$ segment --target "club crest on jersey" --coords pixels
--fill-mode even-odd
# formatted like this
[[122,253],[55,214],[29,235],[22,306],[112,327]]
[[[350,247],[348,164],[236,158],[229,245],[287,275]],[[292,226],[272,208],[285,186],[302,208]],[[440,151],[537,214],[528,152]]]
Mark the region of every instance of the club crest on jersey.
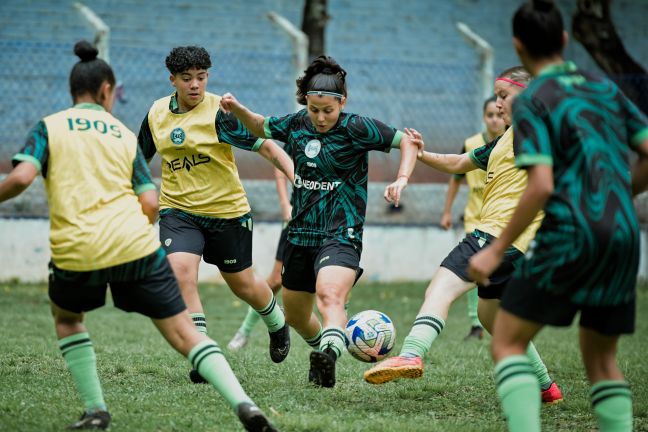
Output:
[[186,135],[182,128],[176,128],[174,129],[173,129],[170,135],[171,141],[176,145],[182,145],[185,140]]
[[307,157],[312,159],[316,157],[319,153],[321,149],[321,143],[320,141],[315,139],[308,142],[305,147],[304,152]]

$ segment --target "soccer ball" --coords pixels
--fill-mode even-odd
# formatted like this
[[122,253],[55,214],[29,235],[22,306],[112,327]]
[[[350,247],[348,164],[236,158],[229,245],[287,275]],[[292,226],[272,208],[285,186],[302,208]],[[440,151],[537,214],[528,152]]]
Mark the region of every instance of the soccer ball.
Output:
[[354,315],[348,322],[345,329],[347,349],[352,356],[359,360],[366,362],[376,362],[384,358],[392,350],[395,340],[396,334],[395,329],[391,320],[388,316],[381,312],[373,310],[365,310]]

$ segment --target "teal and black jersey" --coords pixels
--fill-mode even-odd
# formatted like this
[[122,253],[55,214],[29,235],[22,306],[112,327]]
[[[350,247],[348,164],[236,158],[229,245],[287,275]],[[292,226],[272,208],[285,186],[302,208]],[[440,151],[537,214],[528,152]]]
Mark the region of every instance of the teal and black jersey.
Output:
[[321,246],[325,240],[334,238],[351,244],[358,248],[362,246],[362,235],[367,202],[368,152],[372,150],[389,151],[391,147],[399,144],[403,133],[376,120],[349,113],[341,113],[337,125],[324,134],[315,130],[305,109],[297,113],[281,117],[269,117],[264,120],[265,137],[285,142],[284,149],[295,162],[295,183],[293,191],[293,211],[288,230],[288,241],[299,246]]
[[609,306],[626,304],[633,300],[639,256],[639,229],[631,192],[630,153],[632,148],[648,136],[648,120],[610,80],[581,71],[571,62],[547,67],[515,101],[513,109],[514,144],[517,164],[520,168],[541,164],[553,166],[554,191],[545,206],[546,215],[522,269],[523,277],[536,280],[540,289],[562,294],[568,294],[576,305]]

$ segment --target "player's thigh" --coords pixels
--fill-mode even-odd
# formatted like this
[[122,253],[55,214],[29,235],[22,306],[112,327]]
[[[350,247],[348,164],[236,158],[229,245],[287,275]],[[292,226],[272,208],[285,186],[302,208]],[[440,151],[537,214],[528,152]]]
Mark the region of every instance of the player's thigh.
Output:
[[200,256],[193,253],[185,252],[174,252],[167,256],[170,265],[183,291],[187,290],[196,289],[197,286],[198,274],[201,258]]
[[178,212],[169,212],[171,213],[161,214],[159,223],[160,233],[160,240],[167,254],[168,255],[179,252],[192,254],[200,256],[203,254],[203,250],[205,243],[205,239],[200,227],[188,217]]
[[478,314],[479,320],[484,327],[488,332],[492,334],[495,318],[499,309],[500,303],[500,299],[489,299],[479,298],[478,303]]
[[539,323],[523,319],[505,310],[500,309],[496,316],[493,327],[493,331],[492,350],[494,359],[496,362],[510,355],[525,353],[527,348],[528,344],[538,332],[542,329],[543,325]]
[[344,305],[345,301],[355,282],[357,273],[355,269],[339,266],[325,266],[318,271],[316,283],[316,292],[319,306],[325,307],[333,303],[337,304]]
[[431,300],[444,298],[448,298],[453,301],[476,286],[473,282],[467,281],[450,269],[445,267],[439,267],[429,283],[425,293],[426,300]]
[[316,290],[319,301],[335,301],[339,300],[344,303],[349,293],[362,271],[359,265],[360,261],[360,253],[359,249],[349,244],[333,240],[324,243],[315,256],[314,262],[316,277]]

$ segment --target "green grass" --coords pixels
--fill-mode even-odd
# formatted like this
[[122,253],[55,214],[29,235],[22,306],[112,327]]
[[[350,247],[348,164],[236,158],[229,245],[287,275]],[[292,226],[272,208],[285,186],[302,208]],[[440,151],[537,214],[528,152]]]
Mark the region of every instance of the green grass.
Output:
[[[267,353],[267,337],[261,323],[255,330],[251,344],[241,353],[225,353],[242,385],[282,431],[501,431],[505,429],[494,387],[488,340],[462,342],[469,327],[465,299],[460,299],[452,310],[445,330],[433,347],[423,378],[376,386],[363,383],[362,372],[369,366],[345,355],[338,364],[338,385],[332,389],[318,389],[307,384],[309,347],[293,332],[293,348],[287,360],[279,365],[272,364]],[[110,306],[88,314],[87,323],[97,354],[99,371],[108,405],[113,416],[112,431],[229,431],[242,430],[236,418],[216,392],[210,386],[189,384],[188,378],[189,364],[166,344],[146,318],[122,312]],[[60,431],[79,415],[82,408],[57,347],[44,285],[0,284],[0,347],[0,431]],[[565,395],[564,403],[542,409],[543,428],[549,431],[588,431],[596,427],[590,410],[589,389],[580,361],[576,326],[568,329],[545,329],[536,340],[538,348]],[[618,359],[634,391],[635,430],[648,432],[648,365],[645,354],[648,350],[648,319],[639,312],[648,310],[648,284],[640,286],[636,335],[621,339]],[[398,332],[397,351],[421,303],[425,283],[405,284],[365,284],[354,288],[350,313],[370,308],[382,310],[393,318]],[[200,288],[207,313],[209,333],[224,347],[246,312],[244,306],[223,286],[206,285]]]

